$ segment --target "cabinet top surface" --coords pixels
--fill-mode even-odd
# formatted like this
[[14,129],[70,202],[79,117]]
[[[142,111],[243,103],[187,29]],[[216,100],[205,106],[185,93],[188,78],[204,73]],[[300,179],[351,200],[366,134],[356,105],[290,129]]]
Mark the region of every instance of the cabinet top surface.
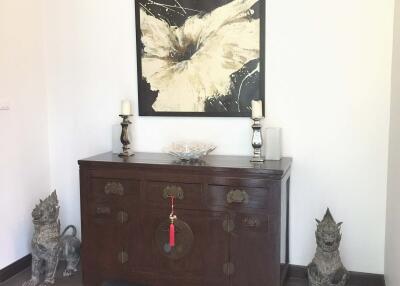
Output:
[[237,169],[251,173],[255,173],[277,175],[283,175],[288,171],[291,165],[291,158],[285,157],[278,161],[271,161],[267,160],[262,163],[250,163],[251,156],[208,155],[204,161],[191,163],[179,161],[171,155],[164,153],[146,153],[138,152],[133,156],[126,158],[122,158],[112,152],[108,152],[84,159],[78,161],[79,165],[89,165],[93,166],[102,165],[117,165],[120,167],[142,167],[146,166],[176,168],[176,169],[193,170],[204,170],[211,169],[214,171],[220,171]]

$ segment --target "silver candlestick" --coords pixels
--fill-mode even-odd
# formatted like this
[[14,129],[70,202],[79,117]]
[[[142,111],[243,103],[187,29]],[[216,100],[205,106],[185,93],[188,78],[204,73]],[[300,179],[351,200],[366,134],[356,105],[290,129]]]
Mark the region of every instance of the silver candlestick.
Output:
[[134,155],[134,153],[133,152],[128,149],[130,149],[129,144],[130,146],[130,142],[128,128],[131,123],[129,120],[129,117],[133,115],[129,114],[131,115],[122,115],[118,115],[123,119],[121,124],[122,128],[120,139],[123,146],[122,145],[122,149],[123,151],[118,155],[121,157],[128,157]]
[[254,162],[264,162],[265,159],[261,156],[261,149],[263,144],[261,128],[262,126],[260,122],[262,118],[252,118],[254,122],[252,126],[253,130],[252,143],[252,145],[254,149],[254,153],[252,159],[249,161]]

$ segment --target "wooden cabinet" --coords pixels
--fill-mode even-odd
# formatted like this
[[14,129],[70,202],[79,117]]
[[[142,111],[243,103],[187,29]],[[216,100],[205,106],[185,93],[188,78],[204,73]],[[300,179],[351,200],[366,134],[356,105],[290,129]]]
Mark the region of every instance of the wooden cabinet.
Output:
[[[172,157],[166,154],[139,153],[129,158],[120,158],[110,152],[80,161],[82,233],[82,261],[84,286],[96,286],[107,280],[124,280],[152,286],[278,286],[284,283],[288,262],[288,209],[290,168],[291,160],[285,157],[280,161],[267,161],[262,164],[252,164],[249,157],[231,156],[209,156],[205,162],[189,164],[174,161]],[[175,209],[178,220],[175,225],[176,231],[176,245],[172,248],[168,245],[169,233],[170,194],[175,196]]]

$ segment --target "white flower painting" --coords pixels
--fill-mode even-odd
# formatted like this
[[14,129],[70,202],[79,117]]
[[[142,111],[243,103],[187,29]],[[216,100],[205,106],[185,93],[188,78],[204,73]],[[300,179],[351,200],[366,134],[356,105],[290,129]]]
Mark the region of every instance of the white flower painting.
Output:
[[138,51],[139,103],[140,115],[239,116],[248,116],[251,111],[251,99],[263,99],[263,76],[263,60],[260,56],[263,44],[260,30],[263,19],[263,6],[258,2],[262,0],[136,0],[137,35]]

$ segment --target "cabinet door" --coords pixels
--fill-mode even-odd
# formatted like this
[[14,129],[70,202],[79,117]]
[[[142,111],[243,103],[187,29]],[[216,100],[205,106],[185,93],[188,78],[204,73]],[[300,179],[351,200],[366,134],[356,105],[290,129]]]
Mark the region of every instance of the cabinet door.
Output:
[[[206,224],[206,229],[204,235],[203,257],[205,265],[205,274],[206,280],[204,284],[206,286],[211,285],[209,286],[229,285],[229,276],[224,273],[224,266],[227,261],[229,261],[229,236],[231,221],[228,213],[218,212],[208,213]],[[200,219],[204,219],[201,216]]]
[[122,235],[120,226],[118,222],[119,208],[111,205],[109,203],[97,201],[89,204],[89,211],[88,224],[86,225],[86,229],[84,241],[87,243],[84,244],[86,256],[84,260],[88,261],[91,266],[89,271],[96,271],[99,279],[113,279],[121,276],[128,260],[126,249],[124,249]]
[[[229,252],[229,235],[223,230],[223,223],[227,215],[221,212],[214,213],[208,212],[176,209],[176,213],[178,220],[175,226],[176,231],[175,244],[173,250],[169,246],[169,214],[167,210],[162,210],[150,208],[143,211],[141,218],[140,234],[141,238],[140,247],[135,249],[135,253],[130,253],[130,256],[136,256],[139,262],[131,267],[132,271],[142,273],[156,272],[161,281],[169,281],[185,279],[187,285],[187,281],[193,281],[193,285],[222,286],[228,286],[228,277],[223,274],[223,264],[227,261]],[[131,235],[135,235],[133,231]]]
[[269,225],[269,218],[266,214],[248,213],[237,213],[232,215],[234,223],[234,229],[231,233],[231,255],[229,263],[225,266],[224,270],[230,276],[230,286],[278,286],[277,281],[277,273],[279,273],[279,259],[274,251],[275,247]]

